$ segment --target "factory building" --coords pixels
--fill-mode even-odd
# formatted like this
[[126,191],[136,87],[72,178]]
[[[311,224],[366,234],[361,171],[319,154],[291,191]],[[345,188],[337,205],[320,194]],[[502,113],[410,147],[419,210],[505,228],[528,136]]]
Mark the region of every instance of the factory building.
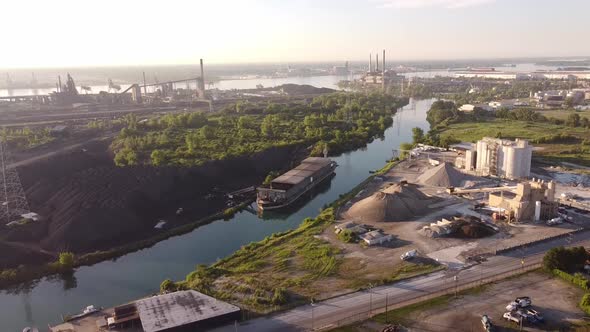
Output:
[[526,140],[518,139],[514,141],[485,137],[475,144],[467,143],[456,144],[451,146],[451,149],[457,151],[459,155],[455,162],[456,167],[474,171],[479,175],[484,176],[496,176],[511,179],[529,178],[530,174],[532,151],[532,147]]
[[181,332],[204,331],[222,325],[239,321],[241,317],[241,312],[240,308],[193,290],[173,292],[144,298],[139,300],[112,308],[99,310],[70,319],[63,323],[49,328],[49,332],[100,332],[104,331],[155,332]]
[[523,182],[518,184],[515,191],[501,191],[489,193],[489,206],[500,210],[502,215],[506,217],[509,221],[519,221],[546,220],[554,217],[557,212],[558,204],[555,200],[555,193],[556,185],[554,181],[546,182],[540,180],[536,181],[534,179],[531,181]]

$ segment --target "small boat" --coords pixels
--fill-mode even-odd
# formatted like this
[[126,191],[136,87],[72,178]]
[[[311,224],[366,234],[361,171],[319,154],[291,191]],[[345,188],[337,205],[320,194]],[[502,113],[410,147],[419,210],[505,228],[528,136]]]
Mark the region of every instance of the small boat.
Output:
[[67,321],[65,322],[81,318],[86,316],[97,312],[101,310],[103,308],[97,308],[93,305],[89,305],[79,314],[71,316],[64,320]]

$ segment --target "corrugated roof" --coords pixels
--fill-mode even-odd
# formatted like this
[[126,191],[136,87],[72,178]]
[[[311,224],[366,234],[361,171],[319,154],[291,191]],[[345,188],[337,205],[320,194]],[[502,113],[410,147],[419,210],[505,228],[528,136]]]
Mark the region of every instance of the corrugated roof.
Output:
[[333,161],[327,158],[315,157],[310,157],[303,160],[301,164],[289,171],[276,178],[271,182],[275,183],[292,184],[297,184],[303,181],[307,178],[312,176],[316,172],[329,165]]
[[139,314],[144,332],[155,332],[189,324],[214,317],[220,316],[241,311],[238,307],[192,290],[181,291],[150,297],[136,301],[136,306]]

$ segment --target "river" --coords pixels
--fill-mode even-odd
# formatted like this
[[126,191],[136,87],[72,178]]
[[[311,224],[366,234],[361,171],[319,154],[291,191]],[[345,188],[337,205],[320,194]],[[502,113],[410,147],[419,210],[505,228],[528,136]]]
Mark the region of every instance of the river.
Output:
[[412,141],[412,127],[420,127],[427,131],[429,126],[425,119],[432,100],[413,101],[395,114],[392,126],[386,130],[382,139],[376,139],[363,148],[334,157],[339,165],[335,175],[323,190],[296,210],[286,214],[275,213],[262,219],[247,211],[240,212],[228,221],[219,220],[200,227],[187,234],[173,237],[143,250],[125,255],[113,261],[107,261],[87,267],[78,268],[72,276],[45,278],[33,284],[22,285],[15,291],[0,291],[0,331],[21,331],[23,327],[33,325],[42,328],[60,321],[60,315],[75,313],[90,304],[107,307],[124,303],[157,291],[161,282],[167,278],[175,280],[182,279],[199,264],[208,264],[228,255],[247,243],[260,240],[273,233],[296,228],[304,218],[316,216],[322,206],[335,200],[341,194],[350,190],[368,176],[370,170],[381,168],[392,155],[392,149],[398,148],[400,143]]
[[[259,84],[265,87],[273,87],[285,84],[297,84],[301,85],[306,84],[321,88],[326,88],[339,89],[337,83],[343,80],[357,79],[360,75],[324,75],[322,76],[299,76],[280,78],[231,79],[218,81],[206,88],[217,88],[222,90],[243,89],[255,89]],[[524,73],[538,71],[553,71],[559,67],[553,66],[538,65],[531,63],[520,63],[513,66],[496,66],[495,69],[500,72],[519,72]],[[55,91],[55,87],[47,88],[32,89],[28,88],[24,89],[0,89],[0,97],[10,96],[45,95]],[[430,70],[411,72],[399,73],[407,78],[413,77],[428,78],[432,78],[436,76],[449,77],[454,77],[456,72],[441,69],[437,70]],[[108,91],[108,85],[91,85],[92,93],[97,93],[100,91]],[[196,88],[196,82],[189,82],[189,86],[192,90]],[[178,83],[177,88],[184,88],[186,83]],[[122,89],[128,88],[131,84],[121,84]]]

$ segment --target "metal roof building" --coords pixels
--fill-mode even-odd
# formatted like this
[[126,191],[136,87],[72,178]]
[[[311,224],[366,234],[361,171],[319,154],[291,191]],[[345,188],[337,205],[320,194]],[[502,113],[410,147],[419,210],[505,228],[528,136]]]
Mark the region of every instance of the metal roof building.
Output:
[[144,332],[171,331],[194,331],[231,321],[239,320],[240,316],[240,308],[225,302],[216,299],[193,290],[181,291],[155,296],[139,300],[135,302]]
[[329,166],[332,162],[329,158],[313,157],[309,157],[302,161],[302,163],[296,167],[276,178],[271,182],[271,188],[279,188],[283,189],[284,185],[294,186],[298,184],[311,177],[319,171]]

